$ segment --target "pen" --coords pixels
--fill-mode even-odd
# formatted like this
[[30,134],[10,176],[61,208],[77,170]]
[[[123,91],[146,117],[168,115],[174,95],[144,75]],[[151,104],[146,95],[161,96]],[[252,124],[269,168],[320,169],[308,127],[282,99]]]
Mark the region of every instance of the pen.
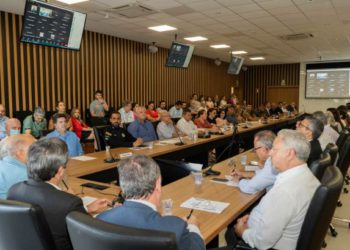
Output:
[[191,216],[194,210],[195,209],[191,209],[191,210],[188,216],[187,215],[187,220],[190,219]]
[[66,189],[69,190],[69,188],[63,179],[62,182]]

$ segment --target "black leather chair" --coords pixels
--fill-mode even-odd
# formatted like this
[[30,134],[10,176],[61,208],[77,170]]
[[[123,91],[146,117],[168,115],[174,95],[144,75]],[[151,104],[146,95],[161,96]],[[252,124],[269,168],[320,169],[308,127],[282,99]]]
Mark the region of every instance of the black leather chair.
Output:
[[86,109],[85,110],[85,114],[84,112],[85,116],[85,123],[89,126],[91,127],[92,126],[91,123],[91,116],[90,109],[88,108]]
[[326,180],[319,186],[314,195],[307,212],[302,226],[297,245],[296,250],[317,250],[321,249],[322,244],[336,207],[337,201],[340,195],[342,187],[343,181],[343,177],[341,173],[338,168],[332,166],[327,169],[325,176],[327,176]]
[[91,216],[77,212],[71,212],[66,218],[69,235],[72,243],[75,250],[123,250],[137,249],[150,250],[174,250],[178,249],[175,235],[174,233],[140,229],[132,228],[111,224],[91,217]]
[[184,161],[177,161],[169,160],[165,159],[155,158],[155,160],[158,164],[160,168],[162,177],[162,186],[166,185],[184,177],[188,176],[191,172]]
[[49,121],[54,114],[58,112],[56,111],[46,111],[45,116],[46,119],[48,124],[49,124]]
[[33,114],[33,112],[31,111],[14,111],[13,113],[13,117],[18,119],[18,121],[19,119],[22,125],[24,120],[27,116],[28,116]]
[[329,154],[331,158],[331,164],[332,166],[335,165],[338,155],[338,147],[337,145],[333,143],[329,143],[328,145],[327,143],[326,149],[325,147],[324,153],[329,153]]
[[26,203],[8,200],[0,200],[0,249],[13,250],[31,249],[40,250],[51,250],[56,249],[54,243],[51,233],[41,208],[39,206]]
[[338,151],[340,152],[346,140],[350,135],[349,133],[347,133],[341,132],[336,142],[336,144],[338,147]]
[[104,133],[106,129],[108,126],[106,125],[104,126],[97,126],[93,127],[95,138],[97,148],[96,149],[97,151],[101,151],[105,150],[105,146]]
[[319,181],[321,181],[325,172],[326,168],[330,167],[332,162],[331,161],[331,157],[329,153],[322,153],[320,159],[319,159],[315,161],[310,165],[310,169],[315,176]]

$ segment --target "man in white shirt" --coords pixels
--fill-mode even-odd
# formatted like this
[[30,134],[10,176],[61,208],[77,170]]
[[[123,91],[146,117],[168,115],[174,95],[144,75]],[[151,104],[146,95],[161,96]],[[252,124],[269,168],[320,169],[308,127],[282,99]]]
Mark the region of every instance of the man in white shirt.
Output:
[[168,112],[165,111],[160,113],[161,118],[161,122],[157,125],[157,132],[159,140],[169,139],[177,136],[175,129],[175,127]]
[[123,106],[120,110],[119,108],[119,112],[121,116],[121,124],[130,123],[134,121],[134,118],[133,113],[131,109],[132,109],[132,103],[128,101],[125,101],[123,104]]
[[328,123],[327,118],[324,112],[320,111],[317,111],[313,113],[313,117],[314,117],[319,120],[324,124],[324,128],[322,133],[318,139],[319,142],[322,149],[323,151],[329,143],[333,143],[335,144],[339,136],[339,132],[338,134]]
[[273,142],[277,136],[271,131],[267,130],[263,130],[255,134],[254,139],[254,150],[258,156],[259,162],[258,162],[261,169],[256,171],[242,171],[236,170],[232,173],[237,183],[239,180],[239,187],[241,192],[252,194],[260,191],[266,189],[270,190],[275,181],[278,172],[273,168],[271,159],[270,154],[272,148]]
[[304,135],[297,131],[284,129],[279,132],[277,137],[274,142],[271,152],[272,161],[273,165],[279,173],[271,190],[265,195],[257,206],[252,211],[250,215],[246,215],[238,220],[235,226],[235,232],[238,237],[242,237],[243,240],[252,247],[259,249],[267,249],[271,248],[289,250],[295,249],[301,228],[311,200],[317,188],[320,184],[319,182],[309,169],[306,163],[310,152],[310,144],[307,140]]
[[193,122],[192,119],[192,115],[190,110],[186,108],[186,109],[183,110],[183,115],[181,119],[177,122],[177,128],[184,134],[188,135],[198,132],[198,130],[196,126]]
[[8,119],[8,117],[6,115],[6,110],[4,105],[2,104],[0,104],[0,140],[6,137],[7,136],[6,131],[6,123]]
[[171,109],[170,107],[169,113],[172,119],[173,118],[181,118],[182,116],[183,111],[182,106],[183,102],[179,100],[175,104]]

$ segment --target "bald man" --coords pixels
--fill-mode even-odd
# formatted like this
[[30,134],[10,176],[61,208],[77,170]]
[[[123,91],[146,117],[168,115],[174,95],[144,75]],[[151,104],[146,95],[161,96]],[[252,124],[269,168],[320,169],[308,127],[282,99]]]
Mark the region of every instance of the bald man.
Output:
[[0,104],[0,140],[1,140],[6,137],[6,123],[8,119],[8,117],[6,117],[6,110],[4,105]]
[[20,134],[21,130],[21,123],[18,119],[14,118],[11,118],[7,120],[6,125],[6,132],[7,136],[10,136]]
[[1,141],[0,144],[2,158],[0,161],[0,199],[6,199],[7,193],[10,187],[15,184],[22,181],[27,180],[27,169],[26,165],[27,159],[27,154],[29,146],[35,142],[35,138],[33,136],[26,134],[20,134],[7,137],[6,140]]

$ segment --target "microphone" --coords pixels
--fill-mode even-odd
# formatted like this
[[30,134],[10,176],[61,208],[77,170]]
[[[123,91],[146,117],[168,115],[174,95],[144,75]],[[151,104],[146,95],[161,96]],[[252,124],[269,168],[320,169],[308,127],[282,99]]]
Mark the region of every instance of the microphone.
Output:
[[174,125],[175,131],[178,137],[180,142],[175,143],[174,145],[180,146],[185,145],[185,144],[181,138],[181,137],[178,132],[178,129],[176,125]]
[[232,140],[229,144],[221,153],[216,159],[214,162],[203,174],[205,176],[215,175],[216,176],[221,174],[221,172],[216,170],[213,170],[213,166],[219,161],[226,151],[232,147],[236,142],[235,136],[236,138],[237,134],[237,126],[235,126],[234,128],[233,137],[232,135]]

